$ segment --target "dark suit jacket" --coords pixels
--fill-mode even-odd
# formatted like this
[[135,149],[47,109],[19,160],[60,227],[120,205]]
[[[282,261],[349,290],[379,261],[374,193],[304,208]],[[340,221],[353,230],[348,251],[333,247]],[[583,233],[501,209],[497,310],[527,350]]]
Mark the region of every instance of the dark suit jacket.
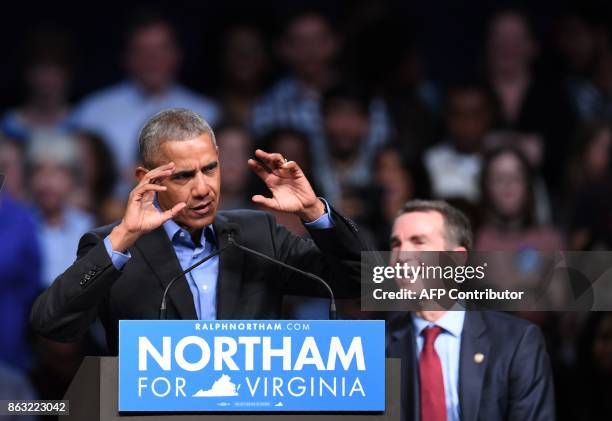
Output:
[[[460,416],[462,421],[493,421],[508,420],[525,421],[538,420],[555,421],[554,393],[551,369],[543,338],[538,327],[528,322],[505,313],[484,311],[467,311],[462,334],[459,367],[459,386]],[[402,406],[403,420],[419,421],[419,377],[415,338],[410,313],[395,313],[388,319],[387,336],[387,356],[402,358]],[[481,352],[485,357],[481,363],[476,363],[473,356]]]
[[[52,285],[38,297],[33,306],[30,318],[34,330],[49,338],[61,341],[77,340],[99,316],[105,328],[110,351],[116,354],[118,342],[118,321],[122,319],[157,319],[163,291],[168,282],[182,271],[170,240],[162,227],[144,235],[129,249],[132,257],[119,272],[113,265],[103,243],[104,238],[110,233],[114,224],[88,232],[81,238],[75,263],[56,279]],[[276,222],[270,214],[258,211],[242,210],[219,212],[213,224],[216,234],[222,233],[230,224],[238,224],[239,231],[235,238],[239,243],[292,265],[318,274],[330,283],[337,297],[358,297],[360,292],[360,252],[367,248],[359,237],[356,225],[331,209],[334,228],[322,230],[309,230],[313,241],[297,237]],[[327,296],[327,291],[313,281],[262,260],[235,248],[229,248],[220,255],[217,291],[217,319],[279,319],[283,294]],[[169,290],[167,304],[167,319],[197,319],[192,295],[186,279],[182,276]],[[217,235],[218,246],[223,248],[228,240],[225,236]]]

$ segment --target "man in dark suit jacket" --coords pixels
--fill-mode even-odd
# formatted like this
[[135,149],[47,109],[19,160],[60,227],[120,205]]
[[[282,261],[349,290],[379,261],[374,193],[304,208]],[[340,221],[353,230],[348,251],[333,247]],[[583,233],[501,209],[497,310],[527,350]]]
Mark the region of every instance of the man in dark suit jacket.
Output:
[[[554,395],[551,369],[543,338],[537,326],[505,313],[489,311],[447,311],[441,310],[394,313],[388,318],[387,335],[387,356],[402,358],[402,411],[404,420],[442,421],[555,420]],[[394,224],[390,245],[396,257],[400,251],[468,251],[473,243],[469,221],[461,212],[444,202],[415,200],[407,203]],[[434,332],[432,338],[428,340],[429,332]]]
[[[328,280],[338,297],[357,297],[360,289],[360,253],[364,246],[353,223],[340,215],[316,195],[297,163],[260,150],[247,162],[271,190],[273,197],[254,196],[253,201],[271,209],[300,216],[313,240],[301,239],[277,224],[272,216],[264,212],[243,210],[216,212],[220,191],[220,172],[217,147],[212,130],[197,114],[183,109],[170,109],[153,116],[142,129],[139,140],[143,166],[137,169],[138,184],[130,194],[124,217],[120,222],[88,232],[81,238],[76,261],[36,300],[31,313],[31,323],[35,330],[50,338],[63,341],[76,340],[99,316],[105,328],[109,350],[117,352],[118,321],[122,319],[156,319],[163,293],[170,280],[204,256],[227,245],[226,231],[233,230],[236,242],[287,263],[318,274]],[[319,285],[231,246],[219,256],[177,280],[169,290],[167,317],[179,319],[213,318],[218,319],[273,319],[279,317],[283,294],[293,294],[326,296],[326,291]]]

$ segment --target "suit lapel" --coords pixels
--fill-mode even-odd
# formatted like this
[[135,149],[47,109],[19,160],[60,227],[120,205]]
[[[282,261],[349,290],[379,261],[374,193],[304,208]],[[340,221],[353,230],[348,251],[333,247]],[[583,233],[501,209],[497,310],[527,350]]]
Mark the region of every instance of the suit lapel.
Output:
[[[243,252],[231,246],[219,256],[219,273],[217,283],[217,319],[231,319],[236,317],[237,304],[240,296],[244,255]],[[227,245],[227,238],[223,233],[228,227],[228,220],[226,216],[217,213],[214,223],[214,228],[217,238],[218,245],[221,249]],[[237,242],[241,241],[237,233],[235,237]]]
[[459,394],[461,413],[461,419],[465,421],[473,421],[477,419],[480,405],[480,400],[487,363],[490,357],[490,343],[486,335],[486,325],[480,312],[476,311],[467,311],[462,336],[460,356],[459,381]]
[[416,354],[416,342],[410,313],[396,313],[390,318],[389,328],[388,357],[397,357],[401,358],[401,380],[402,384],[401,399],[401,409],[405,420],[412,421],[420,420],[420,408],[418,370]]
[[[149,266],[160,282],[162,287],[162,291],[173,278],[183,271],[170,241],[163,227],[159,227],[153,231],[144,235],[136,242],[135,246],[140,252]],[[180,319],[186,319],[190,320],[197,319],[197,314],[195,308],[192,294],[186,279],[183,275],[173,285],[168,292],[169,301],[171,301],[176,309]]]

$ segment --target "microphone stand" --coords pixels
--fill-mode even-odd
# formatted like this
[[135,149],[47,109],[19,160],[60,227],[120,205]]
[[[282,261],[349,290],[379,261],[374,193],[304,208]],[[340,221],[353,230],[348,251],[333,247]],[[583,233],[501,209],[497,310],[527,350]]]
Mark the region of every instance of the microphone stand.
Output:
[[212,258],[221,254],[227,249],[231,247],[235,247],[241,250],[256,256],[262,259],[285,268],[296,273],[300,274],[305,277],[316,281],[323,285],[328,291],[330,299],[329,320],[337,320],[337,314],[335,298],[333,291],[328,283],[318,276],[287,264],[279,260],[270,257],[262,253],[237,243],[234,239],[233,231],[227,232],[228,238],[227,244],[223,247],[217,250],[183,271],[179,274],[170,280],[164,290],[159,311],[159,320],[165,320],[167,315],[167,308],[166,304],[168,291],[176,281],[194,269]]
[[235,241],[231,232],[229,232],[228,243],[246,252],[257,256],[269,262],[273,263],[297,273],[301,274],[303,276],[317,281],[326,287],[329,293],[330,298],[329,319],[332,320],[337,320],[337,314],[335,298],[333,291],[328,283],[320,277],[285,263],[279,260],[274,259],[264,254],[240,244]]

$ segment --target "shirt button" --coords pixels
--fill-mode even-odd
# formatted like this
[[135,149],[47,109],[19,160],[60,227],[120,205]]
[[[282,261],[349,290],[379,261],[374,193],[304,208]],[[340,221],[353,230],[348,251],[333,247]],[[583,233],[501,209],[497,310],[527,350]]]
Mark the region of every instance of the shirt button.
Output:
[[207,290],[207,287],[208,286],[204,285],[201,287],[203,290]]

